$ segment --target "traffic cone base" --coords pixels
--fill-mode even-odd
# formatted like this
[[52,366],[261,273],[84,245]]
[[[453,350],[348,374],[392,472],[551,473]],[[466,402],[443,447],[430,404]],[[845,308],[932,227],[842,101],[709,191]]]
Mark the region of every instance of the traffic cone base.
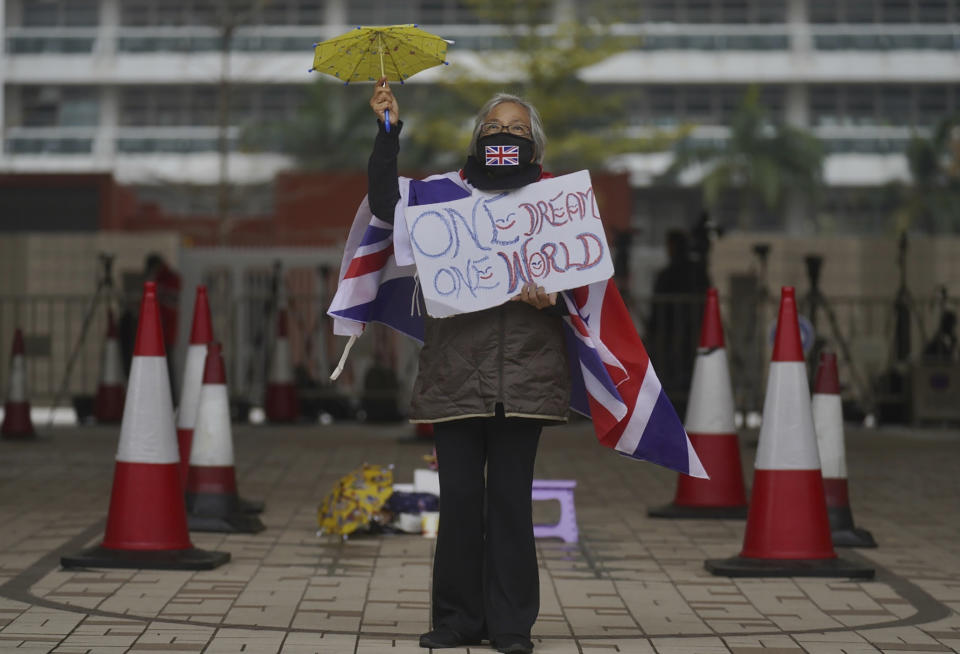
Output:
[[195,493],[187,495],[188,524],[191,531],[239,533],[258,533],[266,528],[258,516],[243,512],[236,495],[227,495],[216,493]]
[[877,547],[877,543],[870,532],[855,526],[848,498],[848,485],[846,477],[842,479],[836,478],[830,479],[824,478],[824,487],[827,505],[827,510],[834,547],[856,547],[873,548]]
[[256,500],[249,500],[238,496],[238,505],[239,509],[242,513],[253,514],[257,514],[262,513],[265,509],[265,502]]
[[36,433],[32,423],[30,411],[31,411],[29,402],[7,402],[4,408],[4,417],[0,433],[5,440],[28,440],[36,438]]
[[874,568],[840,558],[808,560],[801,559],[785,560],[758,559],[736,556],[726,559],[709,559],[705,561],[705,569],[715,575],[734,577],[846,577],[856,579],[873,579],[875,574]]
[[211,570],[228,562],[231,558],[229,552],[210,551],[193,548],[181,550],[148,550],[140,551],[118,550],[96,545],[75,555],[61,557],[62,568],[108,568],[174,570]]

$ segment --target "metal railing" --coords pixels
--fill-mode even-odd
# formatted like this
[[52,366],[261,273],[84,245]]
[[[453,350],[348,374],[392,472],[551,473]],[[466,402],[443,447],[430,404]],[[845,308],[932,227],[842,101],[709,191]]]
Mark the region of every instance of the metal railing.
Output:
[[[814,348],[830,348],[838,353],[843,397],[866,412],[880,403],[903,400],[883,387],[882,380],[892,369],[922,360],[923,347],[936,331],[944,306],[957,313],[960,299],[933,297],[912,300],[909,309],[911,357],[899,362],[893,348],[897,319],[893,297],[831,297],[811,311],[808,297],[798,293],[799,311],[814,323],[817,339]],[[100,358],[106,331],[106,304],[100,303],[92,313],[86,337],[81,341],[82,326],[90,311],[92,297],[72,295],[4,296],[0,296],[0,346],[6,354],[16,326],[22,328],[26,339],[28,384],[31,401],[42,406],[51,404],[63,384],[68,360],[76,349],[76,361],[66,385],[63,404],[69,404],[70,398],[95,394],[100,374]],[[288,296],[289,338],[297,382],[305,396],[318,401],[338,402],[354,410],[363,404],[365,373],[374,365],[394,371],[398,387],[399,407],[405,407],[416,372],[417,344],[378,325],[371,326],[353,349],[344,376],[334,385],[326,378],[339,358],[346,339],[331,336],[331,325],[318,295]],[[224,345],[231,394],[251,405],[260,405],[275,336],[276,303],[267,296],[251,296],[232,301],[211,294],[215,334]],[[626,300],[658,374],[674,403],[684,405],[699,337],[702,298],[682,295],[644,296]],[[761,295],[755,298],[721,298],[728,358],[736,405],[743,410],[761,410],[779,297]],[[174,386],[179,387],[184,349],[182,342],[174,358]],[[0,372],[0,388],[7,389],[10,359],[4,355]],[[111,302],[121,318],[123,306],[137,308],[139,298]],[[127,334],[135,335],[136,316],[127,311]],[[184,300],[180,311],[190,311]]]

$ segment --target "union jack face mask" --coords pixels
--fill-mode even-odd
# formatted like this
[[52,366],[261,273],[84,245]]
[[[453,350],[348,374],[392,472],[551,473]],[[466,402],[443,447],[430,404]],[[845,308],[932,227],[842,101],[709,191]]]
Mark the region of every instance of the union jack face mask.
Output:
[[485,155],[485,166],[519,166],[519,145],[487,145],[484,147]]

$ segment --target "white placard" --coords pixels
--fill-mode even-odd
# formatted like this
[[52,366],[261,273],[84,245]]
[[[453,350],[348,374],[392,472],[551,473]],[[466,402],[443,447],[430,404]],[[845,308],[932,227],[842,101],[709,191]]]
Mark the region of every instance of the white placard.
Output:
[[449,202],[407,207],[405,217],[427,311],[434,318],[480,310],[499,305],[518,294],[524,283],[532,282],[552,293],[611,278],[613,265],[589,174],[586,170],[530,184],[514,191],[494,193],[474,192],[470,197]]

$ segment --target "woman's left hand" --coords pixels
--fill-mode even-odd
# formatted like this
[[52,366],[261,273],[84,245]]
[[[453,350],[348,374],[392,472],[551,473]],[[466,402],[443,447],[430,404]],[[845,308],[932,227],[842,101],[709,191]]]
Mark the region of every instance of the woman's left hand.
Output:
[[538,309],[542,309],[548,306],[556,305],[557,299],[557,292],[547,293],[543,286],[537,286],[531,282],[523,285],[520,293],[512,298],[511,301],[523,301],[533,306]]

